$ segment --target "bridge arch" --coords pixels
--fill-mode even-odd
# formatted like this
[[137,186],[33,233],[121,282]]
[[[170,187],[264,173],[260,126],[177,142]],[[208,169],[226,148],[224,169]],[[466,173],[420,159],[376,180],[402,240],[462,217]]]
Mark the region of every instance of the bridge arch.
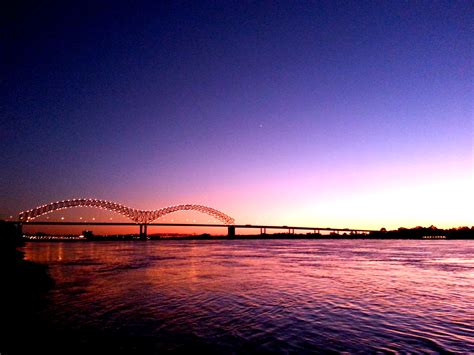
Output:
[[54,202],[36,207],[30,210],[19,213],[19,221],[30,221],[36,218],[54,211],[78,207],[89,207],[98,208],[115,212],[124,216],[137,223],[150,223],[167,214],[179,211],[191,210],[200,212],[211,216],[222,222],[223,224],[230,225],[234,224],[234,219],[220,211],[207,206],[192,204],[184,204],[163,208],[156,210],[143,210],[135,209],[110,201],[95,199],[88,199],[82,198],[80,199],[73,199]]

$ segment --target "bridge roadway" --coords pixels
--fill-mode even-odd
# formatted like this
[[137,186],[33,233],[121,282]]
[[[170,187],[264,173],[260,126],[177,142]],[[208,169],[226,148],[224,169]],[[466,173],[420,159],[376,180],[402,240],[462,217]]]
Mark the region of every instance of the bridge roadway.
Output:
[[267,229],[278,230],[287,230],[289,234],[294,234],[295,230],[304,231],[311,231],[314,233],[319,233],[322,231],[334,232],[363,233],[375,232],[376,230],[363,229],[345,228],[317,227],[285,226],[240,224],[240,225],[217,224],[173,223],[149,223],[123,222],[62,222],[40,221],[22,221],[16,222],[12,222],[20,227],[28,225],[39,225],[76,226],[80,225],[87,226],[139,226],[141,238],[147,238],[147,226],[165,226],[188,227],[202,227],[227,228],[229,237],[235,236],[235,229],[259,229],[261,235],[266,234]]

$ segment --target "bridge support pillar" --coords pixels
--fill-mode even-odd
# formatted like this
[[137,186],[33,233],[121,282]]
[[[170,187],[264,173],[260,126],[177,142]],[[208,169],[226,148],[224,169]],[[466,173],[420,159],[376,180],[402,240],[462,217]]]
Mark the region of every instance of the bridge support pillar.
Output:
[[147,238],[147,225],[145,224],[140,224],[139,226],[140,228],[139,239],[144,240],[148,239]]
[[260,234],[262,235],[266,234],[266,228],[265,227],[261,227],[260,230]]
[[235,237],[235,226],[228,226],[228,235],[226,235],[230,238],[231,238]]

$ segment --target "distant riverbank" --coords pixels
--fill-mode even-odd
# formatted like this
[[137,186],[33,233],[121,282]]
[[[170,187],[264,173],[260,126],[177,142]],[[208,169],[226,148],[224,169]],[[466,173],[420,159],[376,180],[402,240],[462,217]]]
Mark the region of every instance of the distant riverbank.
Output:
[[282,234],[278,233],[272,234],[238,235],[230,237],[226,235],[220,236],[213,236],[208,234],[171,236],[167,235],[149,235],[147,239],[142,239],[137,235],[96,235],[86,238],[79,238],[76,236],[66,237],[62,236],[58,237],[52,236],[31,236],[24,239],[29,242],[96,242],[119,241],[133,241],[156,240],[162,241],[173,240],[265,240],[269,239],[282,240],[294,240],[298,239],[311,240],[345,240],[349,239],[358,240],[362,239],[375,240],[386,240],[390,239],[399,240],[434,240],[438,239],[443,240],[447,239],[452,240],[474,240],[474,231],[469,229],[465,231],[460,232],[428,233],[404,232],[381,232],[366,234],[349,234],[343,233],[339,234],[335,233],[331,234]]
[[[401,227],[395,230],[387,230],[383,228],[376,230],[340,228],[313,228],[301,227],[244,225],[205,225],[209,227],[227,227],[228,234],[212,235],[208,232],[200,234],[168,233],[155,229],[153,234],[146,232],[148,226],[156,227],[161,224],[140,225],[141,234],[112,234],[98,235],[94,233],[96,225],[84,224],[92,230],[83,230],[81,235],[72,233],[59,235],[46,233],[38,228],[35,232],[25,232],[26,225],[19,222],[4,222],[23,229],[26,234],[22,236],[24,240],[33,242],[44,241],[60,241],[64,242],[75,241],[104,241],[162,240],[204,240],[234,239],[238,240],[261,239],[367,239],[371,240],[400,239],[427,239],[474,240],[474,227],[463,226],[455,228],[442,229],[435,226],[407,228]],[[237,228],[241,233],[245,233],[242,229],[254,234],[235,234]],[[191,228],[204,226],[197,224],[186,224]],[[48,225],[56,225],[56,222],[44,222]],[[100,226],[109,225],[98,222]],[[38,222],[37,229],[43,222]],[[255,233],[259,228],[261,233]],[[62,221],[57,223],[62,226]]]

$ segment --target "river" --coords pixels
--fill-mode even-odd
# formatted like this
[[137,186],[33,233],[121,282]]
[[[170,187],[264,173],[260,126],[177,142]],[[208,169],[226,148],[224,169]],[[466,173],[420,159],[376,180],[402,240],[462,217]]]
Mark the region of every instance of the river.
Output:
[[81,346],[85,349],[98,343],[105,348],[115,346],[127,352],[202,351],[223,353],[274,352],[348,352],[352,353],[383,352],[458,352],[463,353],[474,352],[474,245],[471,241],[445,240],[223,240],[182,241],[171,240],[138,242],[55,242],[29,243],[23,248],[28,260],[47,264],[55,284],[38,316],[42,327],[50,333],[77,335]]

